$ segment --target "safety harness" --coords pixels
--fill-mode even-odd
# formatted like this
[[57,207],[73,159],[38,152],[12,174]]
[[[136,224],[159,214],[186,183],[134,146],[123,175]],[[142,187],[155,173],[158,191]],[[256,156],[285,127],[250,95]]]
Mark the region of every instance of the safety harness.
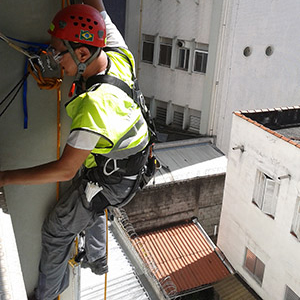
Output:
[[[149,110],[146,105],[144,97],[139,87],[138,81],[133,72],[132,73],[133,89],[127,83],[116,77],[108,74],[99,75],[95,75],[89,78],[86,83],[86,90],[96,84],[100,84],[105,83],[113,85],[119,88],[125,92],[129,97],[133,99],[138,106],[139,106],[146,121],[151,135],[150,142],[153,143],[157,141],[157,137],[155,125],[154,121]],[[127,60],[130,65],[133,71],[133,67],[131,62],[127,55],[118,48],[106,47],[102,49],[106,52],[114,51],[122,55]]]
[[[131,200],[138,190],[144,188],[154,175],[159,163],[153,154],[153,147],[157,139],[155,124],[150,112],[146,106],[144,97],[139,87],[138,81],[133,72],[132,73],[133,88],[117,77],[107,74],[99,75],[95,75],[87,79],[86,86],[87,90],[94,86],[97,88],[104,83],[113,85],[125,92],[140,107],[143,117],[147,123],[150,134],[150,139],[148,144],[144,150],[139,152],[124,159],[114,159],[106,157],[100,154],[94,154],[97,166],[86,170],[86,176],[90,181],[99,183],[103,182],[109,184],[116,184],[121,182],[123,178],[136,180],[135,184],[130,193],[118,207],[126,205]],[[109,201],[100,195],[98,196],[101,197],[100,201],[94,201],[93,205],[94,205],[93,209],[97,211],[103,211],[106,207],[110,205]],[[133,71],[133,67],[131,62],[127,55],[118,48],[113,48],[107,47],[103,49],[106,52],[113,51],[122,55],[129,63]]]

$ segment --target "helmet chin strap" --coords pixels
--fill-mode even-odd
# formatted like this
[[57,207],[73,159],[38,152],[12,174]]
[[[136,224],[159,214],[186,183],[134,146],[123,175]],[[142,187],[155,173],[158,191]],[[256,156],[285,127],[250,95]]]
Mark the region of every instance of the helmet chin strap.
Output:
[[[74,50],[71,46],[69,42],[70,41],[64,40],[63,41],[69,52],[71,56],[75,62],[77,66],[77,73],[75,77],[75,79],[72,85],[69,95],[70,97],[73,96],[74,93],[76,88],[80,90],[81,89],[83,89],[79,86],[78,86],[82,81],[82,75],[85,71],[88,65],[98,56],[101,51],[101,48],[97,48],[97,49],[94,54],[90,57],[84,62],[80,62],[76,55]],[[71,93],[72,90],[72,95],[70,95]]]

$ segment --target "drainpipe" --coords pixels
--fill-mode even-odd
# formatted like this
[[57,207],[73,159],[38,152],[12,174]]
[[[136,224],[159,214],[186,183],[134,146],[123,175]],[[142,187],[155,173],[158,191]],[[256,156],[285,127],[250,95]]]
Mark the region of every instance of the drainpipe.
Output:
[[141,51],[142,35],[142,21],[143,5],[143,0],[141,0],[140,3],[140,12],[139,17],[140,15],[139,22],[139,33],[138,50],[138,55],[136,63],[137,63],[137,78],[139,78],[139,74],[140,66],[139,68],[141,56]]
[[227,0],[223,0],[223,8],[224,8],[222,16],[219,42],[217,43],[220,45],[216,59],[215,75],[213,81],[212,90],[211,101],[209,118],[208,123],[208,133],[211,137],[214,133],[215,118],[216,110],[217,100],[219,85],[221,66],[221,64],[223,60],[223,55],[225,39],[226,28],[228,24],[227,22],[229,5],[229,1]]

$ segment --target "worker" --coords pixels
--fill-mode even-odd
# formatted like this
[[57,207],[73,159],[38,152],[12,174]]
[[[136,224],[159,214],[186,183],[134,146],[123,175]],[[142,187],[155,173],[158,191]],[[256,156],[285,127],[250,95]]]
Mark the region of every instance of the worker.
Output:
[[50,26],[51,43],[50,56],[60,64],[66,75],[76,77],[72,86],[73,97],[66,105],[66,111],[72,120],[70,133],[60,159],[42,165],[21,169],[0,171],[0,186],[16,184],[40,184],[73,180],[72,185],[57,203],[44,222],[42,229],[42,251],[40,260],[38,285],[30,299],[55,300],[69,285],[69,253],[75,238],[80,232],[85,232],[85,256],[83,260],[84,266],[90,267],[93,272],[100,275],[108,271],[106,256],[105,237],[106,232],[104,211],[106,207],[123,205],[132,199],[138,188],[143,170],[148,158],[150,137],[149,128],[140,107],[121,89],[111,84],[101,84],[97,82],[97,74],[107,74],[120,79],[131,87],[133,86],[134,60],[121,35],[106,12],[102,0],[86,0],[81,4],[74,4],[63,9],[56,14]]

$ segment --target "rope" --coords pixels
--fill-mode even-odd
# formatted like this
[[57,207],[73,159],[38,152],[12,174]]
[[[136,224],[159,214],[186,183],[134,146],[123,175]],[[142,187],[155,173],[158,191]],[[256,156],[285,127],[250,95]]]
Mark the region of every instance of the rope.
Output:
[[61,84],[62,82],[62,78],[58,78],[54,77],[54,78],[43,77],[40,68],[36,65],[34,65],[37,71],[37,75],[33,70],[31,64],[29,64],[28,69],[29,72],[36,81],[40,89],[52,90],[53,89],[60,89]]
[[[109,210],[105,209],[106,221],[106,257],[108,263],[108,211]],[[106,300],[107,292],[107,275],[109,274],[105,273],[105,281],[104,296],[104,300]]]
[[0,101],[0,105],[4,104],[5,101],[9,99],[9,98],[14,92],[14,96],[13,94],[12,98],[6,106],[0,113],[0,117],[2,116],[15,99],[17,95],[27,78],[29,74],[30,73],[26,73],[22,78],[14,87],[6,96],[3,100]]

